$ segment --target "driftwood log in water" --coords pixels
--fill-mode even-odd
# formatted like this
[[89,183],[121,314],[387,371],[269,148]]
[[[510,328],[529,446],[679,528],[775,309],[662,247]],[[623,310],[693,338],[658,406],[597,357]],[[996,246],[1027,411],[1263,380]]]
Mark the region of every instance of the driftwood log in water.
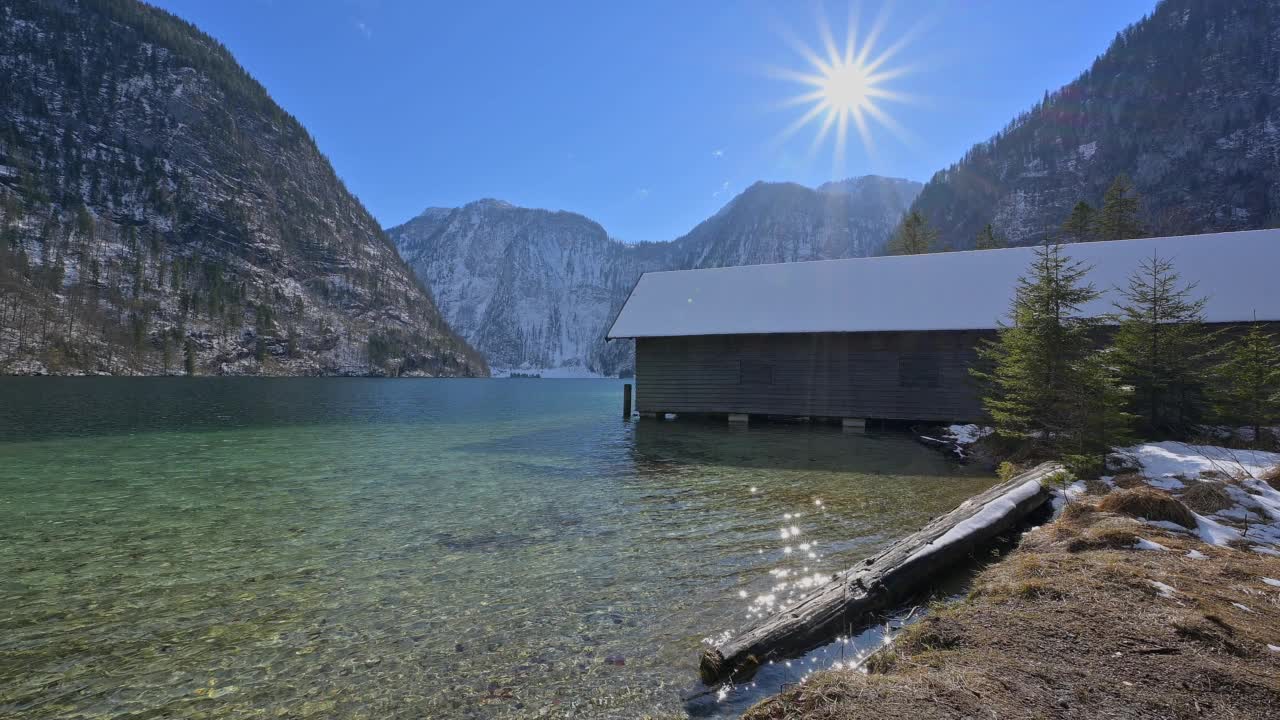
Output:
[[989,542],[1044,504],[1051,495],[1049,488],[1041,482],[1062,468],[1055,463],[1045,463],[967,500],[956,509],[929,522],[923,529],[892,544],[885,551],[833,576],[831,581],[743,633],[704,652],[699,666],[703,682],[710,686],[727,680],[740,681],[750,678],[761,664],[773,659],[795,657],[865,623],[871,614],[893,607],[928,585],[941,572],[968,558],[977,547]]

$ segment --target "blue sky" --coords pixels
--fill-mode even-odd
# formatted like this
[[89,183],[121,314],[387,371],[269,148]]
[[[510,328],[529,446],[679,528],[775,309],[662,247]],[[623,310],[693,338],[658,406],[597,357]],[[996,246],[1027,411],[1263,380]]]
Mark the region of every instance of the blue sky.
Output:
[[837,162],[832,135],[814,148],[820,120],[783,136],[808,106],[783,104],[808,89],[778,72],[810,70],[796,45],[821,49],[820,17],[825,17],[838,44],[844,45],[850,3],[762,2],[424,2],[396,0],[161,0],[157,2],[222,41],[283,107],[304,122],[346,183],[385,227],[402,222],[429,206],[455,206],[483,197],[586,214],[622,240],[668,240],[688,231],[757,179],[815,185],[834,177],[872,173],[926,180],[1051,90],[1071,80],[1105,49],[1118,31],[1152,10],[1155,0],[1036,1],[1020,0],[866,0],[856,6],[861,37],[885,16],[872,58],[901,40],[901,48],[880,67],[908,71],[880,85],[910,100],[877,103],[901,127],[898,134],[872,121],[870,153],[851,127],[843,162]]

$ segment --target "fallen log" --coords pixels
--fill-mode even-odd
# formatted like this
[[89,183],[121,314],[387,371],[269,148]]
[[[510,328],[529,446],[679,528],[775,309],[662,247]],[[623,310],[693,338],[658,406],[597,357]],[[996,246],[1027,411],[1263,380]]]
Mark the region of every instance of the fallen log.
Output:
[[832,575],[832,580],[734,638],[704,651],[700,663],[700,676],[708,687],[728,680],[739,682],[749,679],[762,664],[771,660],[794,657],[830,641],[838,635],[864,625],[873,614],[895,606],[919,591],[937,575],[1022,520],[1046,502],[1052,493],[1042,481],[1062,469],[1057,463],[1044,463],[965,501],[954,510],[929,522],[924,528],[900,540],[848,570]]

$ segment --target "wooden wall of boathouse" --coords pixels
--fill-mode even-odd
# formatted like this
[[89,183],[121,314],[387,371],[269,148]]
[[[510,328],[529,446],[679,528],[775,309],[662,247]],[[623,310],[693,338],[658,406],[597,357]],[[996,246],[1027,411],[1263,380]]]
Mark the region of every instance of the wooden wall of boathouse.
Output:
[[740,414],[933,421],[976,421],[984,418],[978,390],[968,370],[975,360],[978,340],[995,335],[994,331],[939,331],[927,332],[813,333],[637,338],[636,343],[637,410],[642,413]]

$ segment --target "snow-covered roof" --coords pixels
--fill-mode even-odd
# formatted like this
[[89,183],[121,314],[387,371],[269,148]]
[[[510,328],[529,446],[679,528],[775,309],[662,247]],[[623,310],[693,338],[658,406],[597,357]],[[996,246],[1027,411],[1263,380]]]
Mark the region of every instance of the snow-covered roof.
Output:
[[[906,331],[991,329],[1006,321],[1017,279],[1028,270],[1035,248],[1018,248],[644,273],[637,283],[606,337],[611,338],[776,333]],[[1197,282],[1196,294],[1208,297],[1205,314],[1207,322],[1261,320],[1280,321],[1280,229],[1237,232],[1064,245],[1065,254],[1092,267],[1086,279],[1105,293],[1084,309],[1093,315],[1109,312],[1129,274],[1154,253],[1173,262],[1183,282]]]

